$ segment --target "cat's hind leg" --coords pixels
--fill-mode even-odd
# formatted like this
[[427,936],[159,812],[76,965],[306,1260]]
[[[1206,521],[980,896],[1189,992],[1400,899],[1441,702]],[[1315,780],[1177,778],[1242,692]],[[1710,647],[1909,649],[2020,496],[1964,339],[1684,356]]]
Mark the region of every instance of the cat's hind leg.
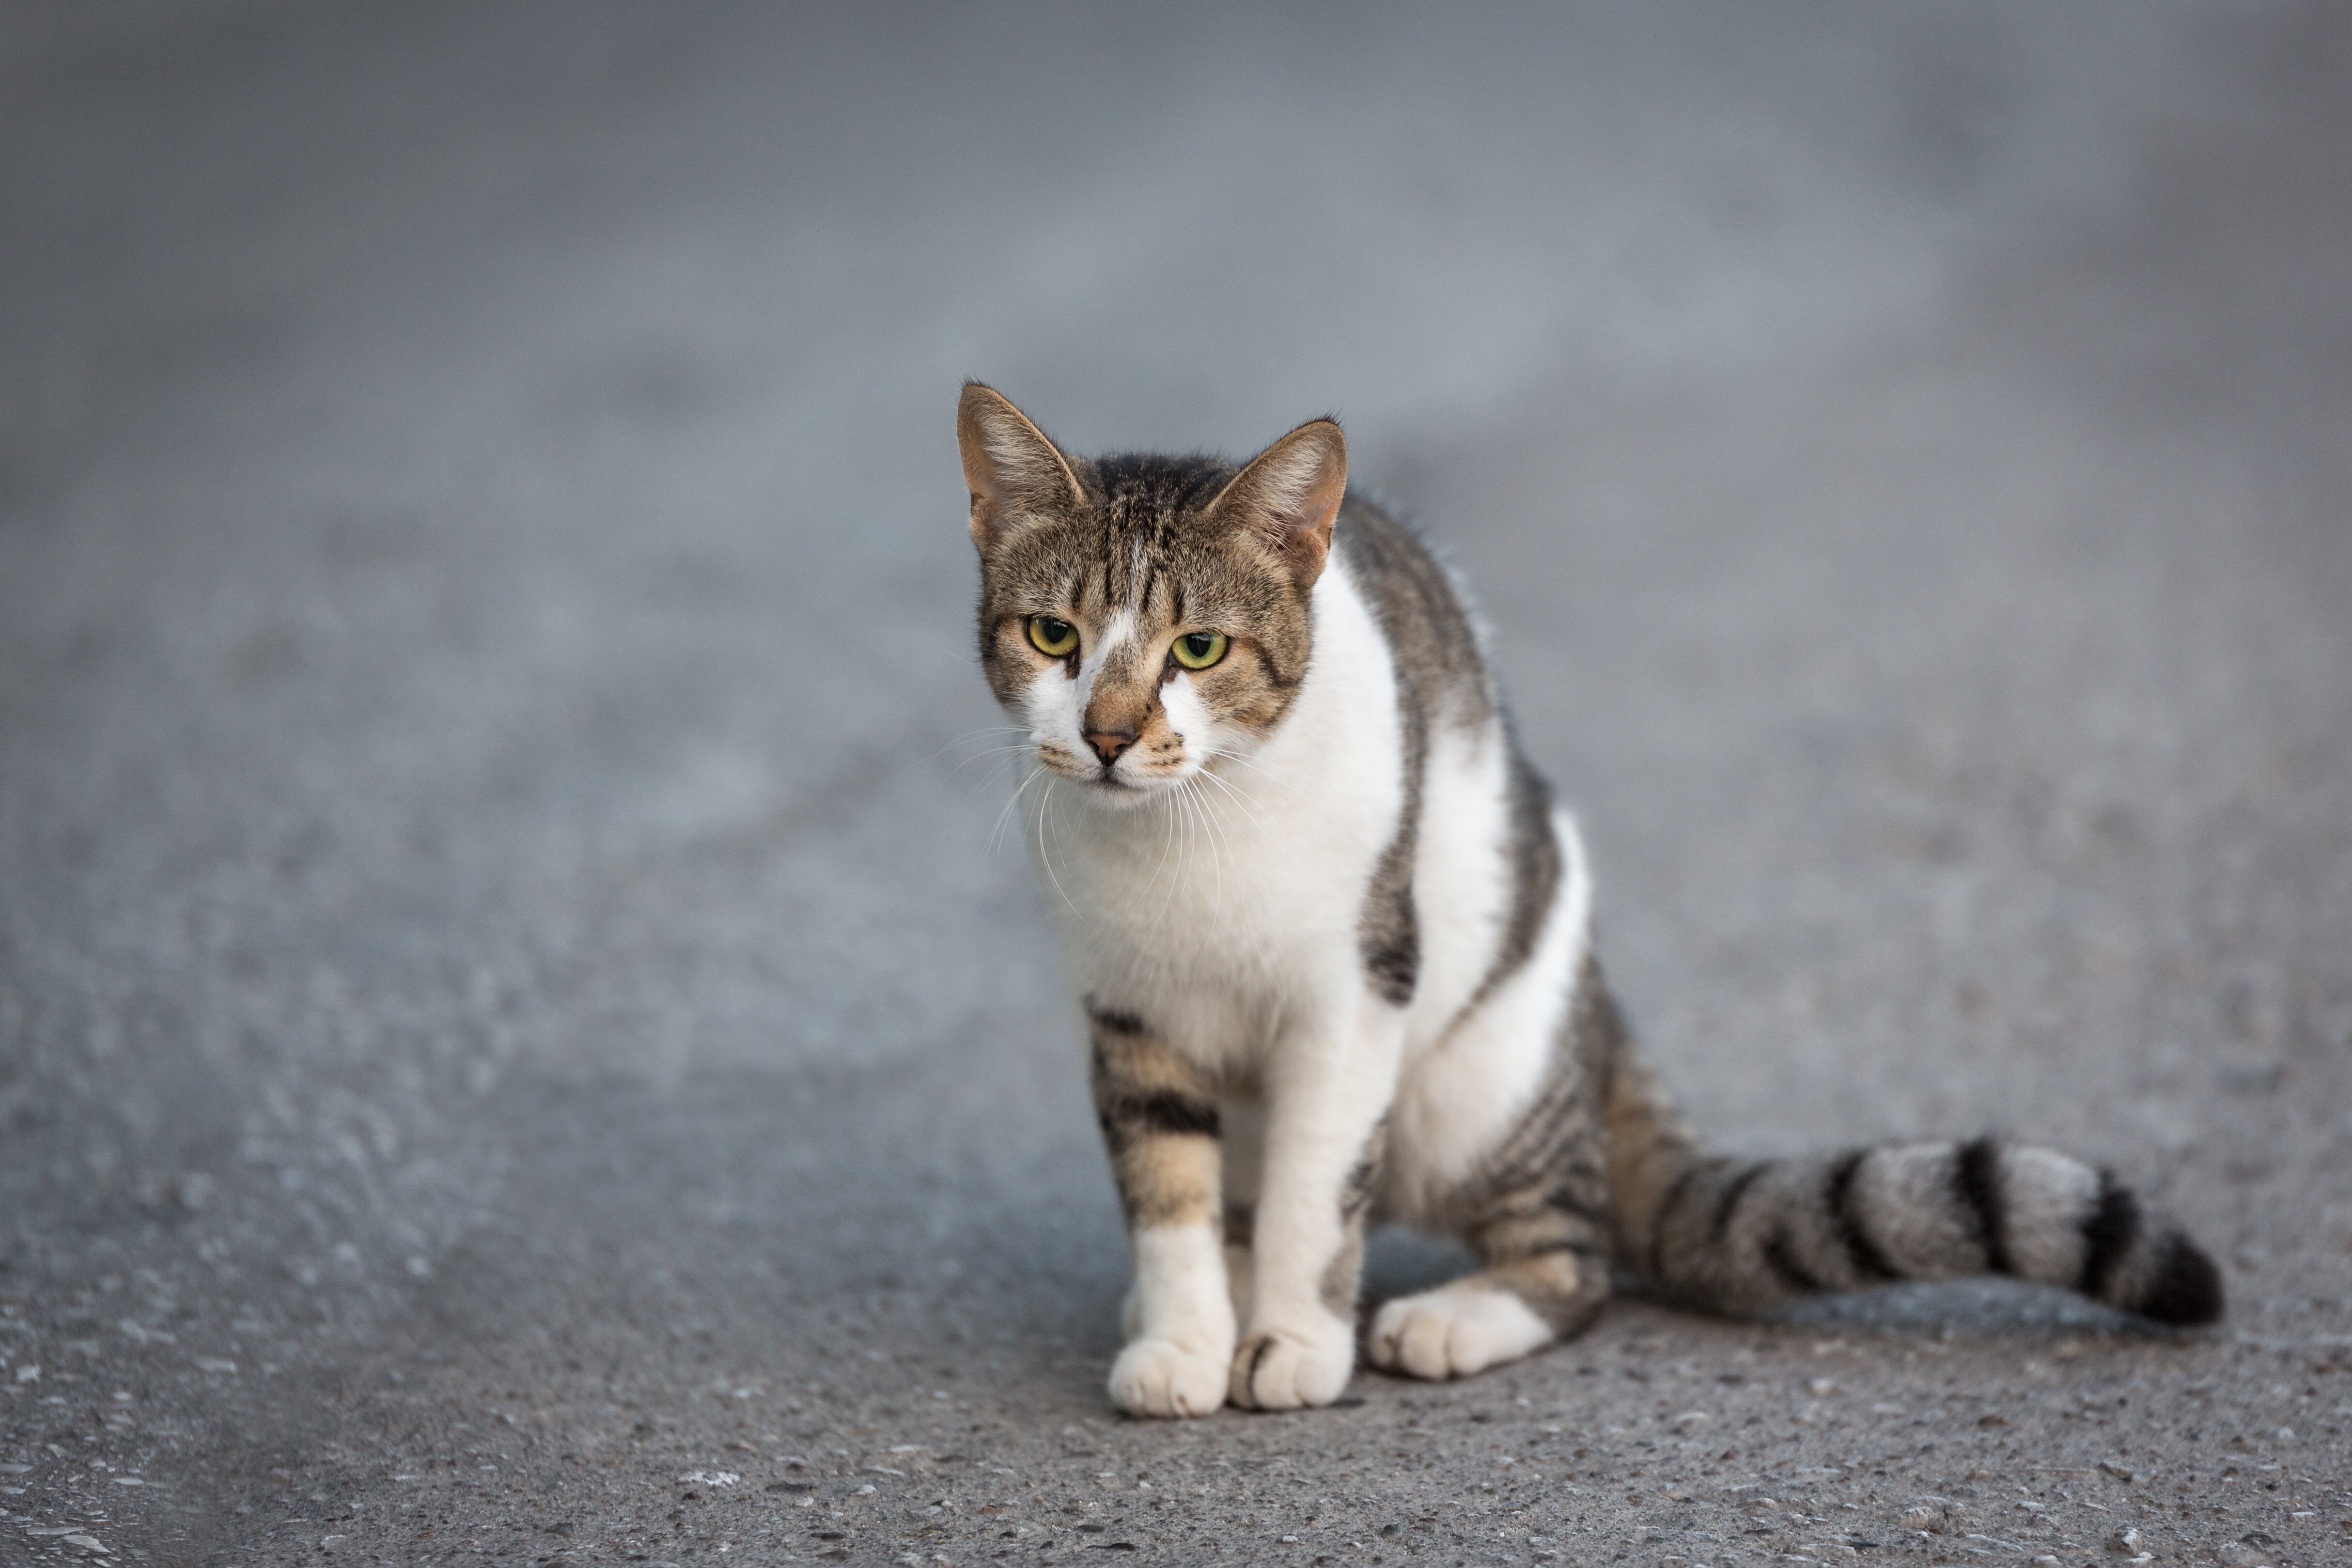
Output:
[[1606,1226],[1586,1214],[1556,1205],[1552,1193],[1536,1187],[1507,1197],[1468,1237],[1484,1267],[1437,1289],[1388,1301],[1376,1313],[1370,1336],[1370,1357],[1376,1366],[1431,1380],[1464,1376],[1523,1356],[1548,1343],[1580,1333],[1599,1312],[1611,1290],[1610,1249]]
[[1614,1228],[1595,1063],[1619,1026],[1595,967],[1586,961],[1579,994],[1538,1092],[1510,1134],[1481,1161],[1480,1175],[1449,1201],[1454,1227],[1481,1260],[1480,1270],[1432,1291],[1386,1302],[1374,1316],[1369,1343],[1370,1357],[1376,1366],[1433,1380],[1465,1375],[1525,1355],[1547,1343],[1582,1332],[1610,1295]]

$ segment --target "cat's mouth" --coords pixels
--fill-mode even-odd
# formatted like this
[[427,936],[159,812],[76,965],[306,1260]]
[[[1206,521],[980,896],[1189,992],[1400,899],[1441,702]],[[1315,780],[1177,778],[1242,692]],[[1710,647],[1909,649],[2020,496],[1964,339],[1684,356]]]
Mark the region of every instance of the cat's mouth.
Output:
[[1112,805],[1135,805],[1173,788],[1179,781],[1175,772],[1156,770],[1141,774],[1112,765],[1079,769],[1064,763],[1054,766],[1054,771],[1064,779],[1080,786],[1087,797]]
[[1104,799],[1123,803],[1138,801],[1165,788],[1168,780],[1157,776],[1139,778],[1127,776],[1111,768],[1104,768],[1097,770],[1082,780],[1091,792]]
[[1078,786],[1086,797],[1108,806],[1124,807],[1137,805],[1181,786],[1189,771],[1181,740],[1166,740],[1148,748],[1150,756],[1140,758],[1130,749],[1106,760],[1054,739],[1040,738],[1035,756],[1056,779]]

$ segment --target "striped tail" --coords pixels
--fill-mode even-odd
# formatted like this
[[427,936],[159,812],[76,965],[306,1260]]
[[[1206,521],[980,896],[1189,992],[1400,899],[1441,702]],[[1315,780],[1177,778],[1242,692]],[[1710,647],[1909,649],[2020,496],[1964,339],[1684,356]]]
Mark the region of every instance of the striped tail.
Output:
[[1612,1182],[1622,1260],[1660,1292],[1716,1312],[1749,1312],[1818,1292],[1858,1290],[1892,1281],[2002,1273],[2074,1290],[2113,1307],[2169,1324],[2210,1324],[2223,1314],[2222,1280],[2215,1264],[2171,1219],[2147,1208],[2111,1174],[2047,1149],[1985,1138],[1873,1147],[1830,1155],[1750,1161],[1705,1154],[1652,1072],[1627,1051],[1612,1071],[1609,1098]]

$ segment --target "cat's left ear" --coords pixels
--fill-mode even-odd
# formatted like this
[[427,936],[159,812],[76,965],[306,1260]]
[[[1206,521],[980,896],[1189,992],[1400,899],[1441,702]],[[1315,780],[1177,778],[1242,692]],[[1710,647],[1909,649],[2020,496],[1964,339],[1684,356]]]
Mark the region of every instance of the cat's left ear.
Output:
[[965,384],[959,403],[957,428],[962,467],[971,498],[970,530],[975,545],[985,551],[1012,531],[1027,513],[1056,511],[1084,502],[1084,491],[1067,461],[1051,441],[1006,398],[975,381]]
[[1282,557],[1301,592],[1309,588],[1320,574],[1328,556],[1332,528],[1346,490],[1347,465],[1345,440],[1337,423],[1326,417],[1300,425],[1260,454],[1213,500],[1205,515],[1213,521],[1253,529]]

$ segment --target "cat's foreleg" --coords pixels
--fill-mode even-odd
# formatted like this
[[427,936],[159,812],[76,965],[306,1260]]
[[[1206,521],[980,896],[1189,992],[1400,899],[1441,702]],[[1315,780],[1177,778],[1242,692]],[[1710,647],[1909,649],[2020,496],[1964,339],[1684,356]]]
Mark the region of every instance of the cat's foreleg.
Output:
[[1129,1341],[1113,1365],[1108,1390],[1114,1402],[1131,1414],[1164,1416],[1207,1415],[1223,1406],[1236,1331],[1222,1257],[1219,1115],[1211,1085],[1198,1068],[1124,1014],[1095,1017],[1091,1079],[1097,1112],[1129,1230],[1136,1275],[1124,1320]]
[[1233,1360],[1230,1396],[1235,1404],[1268,1410],[1327,1405],[1343,1391],[1354,1366],[1356,1299],[1361,1263],[1365,1214],[1384,1142],[1384,1120],[1393,1095],[1402,1036],[1401,1023],[1385,1015],[1346,1036],[1297,1038],[1282,1044],[1267,1074],[1264,1162],[1253,1237],[1254,1268],[1247,1332]]

